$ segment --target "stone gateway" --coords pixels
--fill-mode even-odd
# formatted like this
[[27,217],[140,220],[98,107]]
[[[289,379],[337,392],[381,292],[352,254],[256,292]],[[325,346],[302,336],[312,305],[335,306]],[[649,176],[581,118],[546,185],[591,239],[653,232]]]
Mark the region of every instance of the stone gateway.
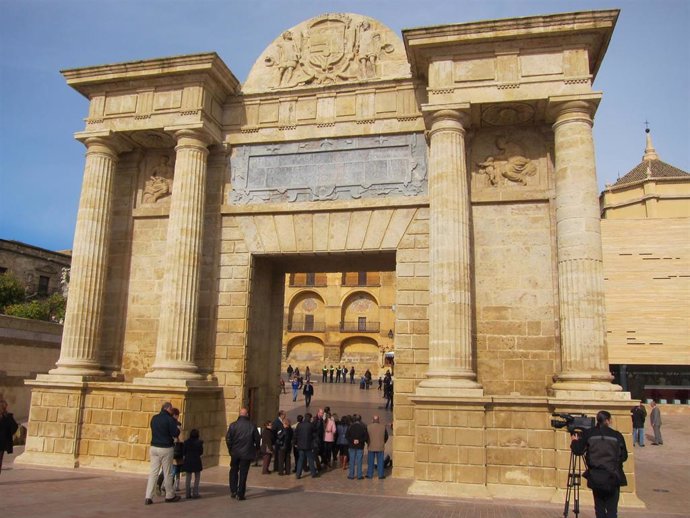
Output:
[[[395,344],[394,477],[413,479],[411,493],[562,501],[568,467],[569,435],[550,427],[551,412],[588,413],[607,408],[629,438],[629,395],[611,382],[605,341],[602,255],[592,124],[602,94],[591,89],[619,14],[611,10],[445,25],[403,31],[402,40],[380,22],[357,14],[325,14],[283,31],[257,60],[243,85],[214,52],[62,71],[68,84],[90,100],[85,129],[75,135],[87,148],[74,248],[72,280],[60,356],[55,369],[33,381],[28,443],[18,462],[142,471],[147,467],[148,422],[164,400],[181,409],[186,430],[203,429],[206,465],[229,462],[220,442],[244,405],[258,423],[277,413],[286,272],[380,271],[395,275]],[[636,505],[633,464],[629,462],[623,505]]]

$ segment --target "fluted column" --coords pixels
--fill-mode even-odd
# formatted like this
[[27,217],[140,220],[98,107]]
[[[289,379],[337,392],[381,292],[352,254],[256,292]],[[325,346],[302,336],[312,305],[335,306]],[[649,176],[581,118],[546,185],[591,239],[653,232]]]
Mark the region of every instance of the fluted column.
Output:
[[60,356],[56,368],[50,371],[50,375],[69,375],[85,377],[101,376],[105,374],[99,360],[99,345],[108,267],[108,251],[114,178],[118,156],[113,137],[89,137],[84,141],[87,148],[83,181],[74,240],[71,267],[71,277]]
[[153,371],[147,374],[147,378],[200,379],[195,362],[195,351],[198,316],[199,282],[202,254],[202,235],[203,231],[208,144],[208,140],[202,133],[191,130],[181,130],[176,133],[177,140],[173,190],[169,216],[165,262],[166,268],[164,288],[162,296],[156,355]]
[[581,391],[610,393],[622,389],[611,383],[613,378],[609,372],[607,351],[605,341],[605,314],[600,219],[592,127],[593,104],[586,101],[568,101],[555,106],[555,121],[553,125],[555,142],[556,221],[561,345],[561,369],[552,388],[556,395],[576,395]]
[[429,255],[430,281],[429,330],[429,368],[426,379],[419,384],[418,393],[433,395],[482,395],[481,385],[477,383],[472,364],[472,321],[470,220],[471,206],[466,164],[464,114],[460,111],[445,109],[433,113],[431,117],[429,178],[430,220]]

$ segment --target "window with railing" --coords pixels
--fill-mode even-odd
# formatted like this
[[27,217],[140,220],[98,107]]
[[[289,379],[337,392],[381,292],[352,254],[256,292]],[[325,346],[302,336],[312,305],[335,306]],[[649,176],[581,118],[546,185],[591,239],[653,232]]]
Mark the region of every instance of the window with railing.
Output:
[[293,273],[289,275],[289,285],[292,287],[323,287],[327,286],[327,278],[326,273],[307,272],[305,273]]
[[342,275],[342,279],[341,284],[344,286],[380,286],[380,272],[344,272]]
[[353,333],[378,333],[380,330],[380,322],[372,322],[367,320],[366,317],[359,317],[357,321],[345,321],[341,322],[340,327],[340,332]]
[[[312,315],[305,315],[305,319],[297,321],[289,322],[287,325],[287,332],[325,332],[326,327],[324,322],[319,322],[314,320]],[[306,318],[311,317],[313,318]]]

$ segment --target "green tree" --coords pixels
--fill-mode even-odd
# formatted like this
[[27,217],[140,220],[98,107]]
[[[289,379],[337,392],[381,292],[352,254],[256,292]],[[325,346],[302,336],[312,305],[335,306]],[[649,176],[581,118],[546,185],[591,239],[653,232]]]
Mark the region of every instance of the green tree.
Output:
[[4,312],[6,306],[23,302],[25,298],[25,290],[18,279],[10,273],[4,273],[0,275],[0,312]]
[[66,300],[60,293],[54,293],[50,297],[23,303],[10,305],[5,308],[5,313],[10,316],[39,320],[57,322],[62,323],[64,320]]

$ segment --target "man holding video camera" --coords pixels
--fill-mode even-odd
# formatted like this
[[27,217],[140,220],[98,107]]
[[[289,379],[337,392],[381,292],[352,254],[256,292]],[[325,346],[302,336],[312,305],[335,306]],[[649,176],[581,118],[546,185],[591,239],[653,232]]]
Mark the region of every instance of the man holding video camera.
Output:
[[571,451],[576,455],[584,455],[588,468],[583,475],[588,480],[587,484],[593,493],[596,518],[617,518],[617,510],[621,486],[627,485],[627,480],[623,470],[623,463],[627,460],[628,454],[624,439],[621,433],[611,428],[611,414],[603,410],[597,413],[595,427],[571,434]]

